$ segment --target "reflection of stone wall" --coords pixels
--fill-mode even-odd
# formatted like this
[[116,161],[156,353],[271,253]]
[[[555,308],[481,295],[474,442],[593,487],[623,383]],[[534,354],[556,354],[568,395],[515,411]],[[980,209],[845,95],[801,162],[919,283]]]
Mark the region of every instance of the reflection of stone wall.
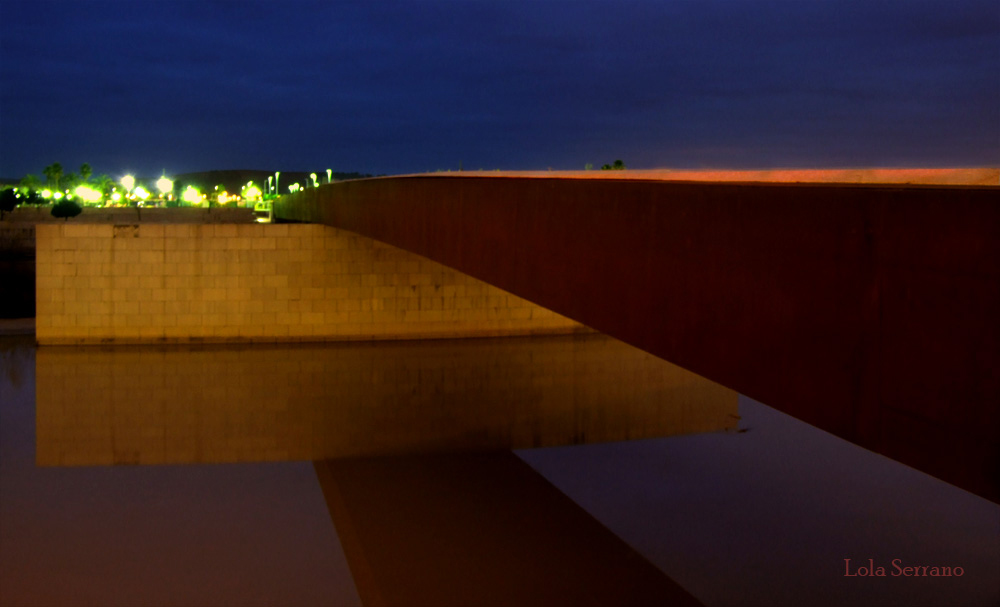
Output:
[[42,347],[37,350],[37,462],[41,465],[89,465],[296,460],[441,451],[501,449],[603,442],[719,430],[736,426],[737,393],[598,333],[586,335],[509,339],[391,342],[340,344],[180,347]]
[[573,331],[581,325],[439,264],[363,237],[320,225],[151,225],[66,224],[37,226],[37,338],[42,344],[177,341],[276,341],[481,336]]

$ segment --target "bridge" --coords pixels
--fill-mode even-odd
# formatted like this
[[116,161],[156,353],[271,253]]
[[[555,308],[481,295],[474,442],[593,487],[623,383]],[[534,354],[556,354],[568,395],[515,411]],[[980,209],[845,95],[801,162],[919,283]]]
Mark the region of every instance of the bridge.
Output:
[[[37,227],[37,341],[44,345],[91,344],[78,347],[40,348],[37,355],[36,462],[40,466],[311,459],[361,597],[365,605],[454,604],[700,604],[695,598],[509,450],[734,428],[737,391],[825,430],[991,500],[1000,502],[1000,353],[1000,214],[997,170],[962,172],[726,174],[453,174],[406,176],[337,183],[286,196],[274,206],[278,220],[316,225],[120,225],[83,223]],[[556,342],[408,342],[372,351],[307,346],[200,350],[203,342],[368,340],[528,334],[558,331],[562,356],[551,352]],[[148,350],[93,349],[92,344],[156,343]],[[199,344],[195,351],[162,349],[173,342]],[[404,379],[415,375],[441,378],[427,386]],[[646,352],[583,330],[579,322]],[[648,403],[628,390],[654,388]],[[79,406],[83,387],[97,405]]]
[[321,223],[360,234],[439,262],[644,350],[852,442],[995,501],[1000,500],[1000,375],[1000,210],[997,187],[942,184],[707,182],[617,178],[605,175],[504,175],[462,173],[397,177],[335,183],[283,197],[274,207],[278,220]]

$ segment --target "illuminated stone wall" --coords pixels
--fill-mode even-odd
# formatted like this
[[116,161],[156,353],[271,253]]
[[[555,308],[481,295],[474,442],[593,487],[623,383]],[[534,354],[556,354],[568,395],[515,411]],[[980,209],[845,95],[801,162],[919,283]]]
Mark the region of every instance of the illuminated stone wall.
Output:
[[553,333],[585,330],[578,323],[434,262],[364,237],[322,225],[149,224],[129,225],[63,223],[37,226],[36,335],[40,344],[159,342],[293,341],[455,337]]

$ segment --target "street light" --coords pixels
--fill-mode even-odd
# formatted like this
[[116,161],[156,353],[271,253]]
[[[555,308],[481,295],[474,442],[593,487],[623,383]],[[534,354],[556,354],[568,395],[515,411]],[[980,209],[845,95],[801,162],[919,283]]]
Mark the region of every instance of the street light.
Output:
[[173,181],[168,178],[162,175],[161,178],[157,180],[156,185],[162,195],[166,196],[169,191],[170,193],[173,189]]
[[317,187],[318,185],[317,174],[315,173],[311,173],[310,176],[313,182],[313,187]]
[[121,185],[125,188],[128,193],[132,193],[131,192],[135,184],[135,178],[131,175],[124,175],[120,181]]
[[327,168],[326,170],[328,178],[328,184],[331,183],[332,183],[332,169]]

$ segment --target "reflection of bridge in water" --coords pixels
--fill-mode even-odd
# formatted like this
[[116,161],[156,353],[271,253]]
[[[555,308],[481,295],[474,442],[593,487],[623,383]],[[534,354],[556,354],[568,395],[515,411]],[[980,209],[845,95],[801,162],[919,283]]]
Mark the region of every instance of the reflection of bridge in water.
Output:
[[687,593],[523,462],[510,449],[613,441],[735,429],[737,418],[737,393],[599,333],[566,336],[282,346],[44,347],[37,350],[36,461],[41,465],[171,464],[316,459],[315,467],[360,594],[366,605],[697,604]]

